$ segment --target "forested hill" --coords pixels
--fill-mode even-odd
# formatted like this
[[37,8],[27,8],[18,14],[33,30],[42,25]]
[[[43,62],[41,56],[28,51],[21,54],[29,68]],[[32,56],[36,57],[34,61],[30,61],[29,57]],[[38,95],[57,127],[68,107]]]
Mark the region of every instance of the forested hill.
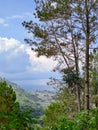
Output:
[[36,109],[45,108],[52,102],[55,100],[53,98],[54,96],[55,95],[54,92],[48,91],[47,90],[43,91],[39,91],[31,92],[32,93],[28,92],[22,88],[18,85],[5,79],[0,77],[0,81],[5,81],[10,85],[11,85],[16,93],[17,99],[18,103],[19,102],[21,107],[25,107],[29,108],[33,109],[32,108]]

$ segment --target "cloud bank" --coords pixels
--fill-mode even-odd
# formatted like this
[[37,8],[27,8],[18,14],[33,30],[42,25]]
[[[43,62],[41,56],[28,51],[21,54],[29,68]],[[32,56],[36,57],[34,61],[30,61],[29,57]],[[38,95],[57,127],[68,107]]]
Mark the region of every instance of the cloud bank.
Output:
[[[0,75],[12,81],[14,81],[22,83],[22,86],[27,80],[27,82],[31,81],[30,82],[36,79],[37,81],[43,79],[46,81],[50,74],[48,74],[52,72],[51,71],[56,64],[52,59],[48,59],[44,56],[39,57],[41,58],[36,57],[36,56],[35,52],[31,51],[31,49],[27,46],[23,44],[15,39],[11,38],[10,39],[2,37],[0,37]],[[35,82],[34,83],[35,85]]]

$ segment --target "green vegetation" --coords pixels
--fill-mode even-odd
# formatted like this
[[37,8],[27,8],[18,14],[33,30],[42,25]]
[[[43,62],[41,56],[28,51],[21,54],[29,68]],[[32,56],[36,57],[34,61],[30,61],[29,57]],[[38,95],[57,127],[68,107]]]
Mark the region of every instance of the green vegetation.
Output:
[[54,70],[60,73],[62,78],[60,80],[52,78],[50,83],[58,87],[57,95],[55,99],[55,103],[50,104],[50,106],[46,109],[45,114],[43,119],[44,125],[43,130],[98,130],[97,122],[98,108],[98,55],[97,51],[98,47],[98,18],[97,14],[98,10],[98,0],[84,0],[80,1],[72,0],[35,0],[36,5],[36,9],[35,16],[39,19],[39,23],[32,21],[28,22],[24,21],[23,25],[28,31],[28,33],[32,34],[33,39],[24,39],[30,45],[32,50],[35,51],[38,57],[43,55],[49,58],[51,57],[58,62],[58,63]]
[[[98,117],[98,54],[96,50],[98,49],[95,43],[98,43],[98,18],[97,14],[98,10],[98,0],[84,0],[80,1],[72,0],[35,0],[36,6],[36,12],[35,16],[42,22],[40,23],[33,23],[33,21],[27,22],[23,21],[23,25],[27,29],[29,33],[33,34],[33,41],[30,39],[25,39],[25,41],[31,45],[33,51],[35,51],[38,57],[43,55],[47,57],[47,58],[52,57],[58,62],[58,66],[53,70],[60,73],[62,78],[60,80],[52,78],[50,83],[58,87],[57,93],[55,97],[55,102],[53,102],[46,108],[48,104],[46,99],[49,99],[47,91],[45,95],[42,93],[36,92],[36,94],[28,93],[21,89],[22,90],[17,91],[18,88],[16,87],[16,95],[13,90],[11,86],[10,86],[5,82],[0,83],[0,95],[1,93],[0,100],[1,106],[0,111],[1,115],[0,116],[0,125],[1,129],[6,130],[14,129],[25,130],[23,129],[30,130],[98,130],[98,123],[97,125]],[[41,114],[38,120],[35,116],[36,111],[42,111],[44,107],[44,115]],[[16,102],[16,96],[17,94],[17,101],[19,101],[21,105],[19,108],[19,103]],[[35,113],[31,112],[36,108]],[[51,99],[50,98],[49,103]],[[45,104],[42,103],[45,102]]]
[[[28,33],[32,34],[33,39],[25,39],[25,40],[31,47],[33,51],[35,51],[38,57],[43,55],[47,57],[51,57],[58,62],[57,66],[55,67],[54,71],[58,71],[61,75],[62,74],[62,70],[71,70],[70,74],[65,72],[65,79],[68,87],[74,87],[70,85],[74,85],[77,103],[77,111],[80,112],[83,108],[82,109],[83,106],[85,110],[90,110],[90,56],[90,51],[92,52],[97,49],[98,27],[98,19],[97,14],[98,2],[97,0],[93,1],[87,0],[78,1],[72,0],[50,0],[46,1],[42,0],[35,0],[36,5],[36,9],[35,16],[39,19],[39,23],[31,21],[29,22],[23,21],[23,25],[28,31]],[[84,75],[82,75],[82,77],[84,76],[84,88],[84,106],[80,103],[82,103],[81,99],[82,99],[81,83],[79,79],[80,79],[81,67],[84,67]],[[70,80],[69,84],[68,85],[68,80]]]
[[18,85],[9,81],[5,79],[0,77],[0,80],[1,82],[6,81],[7,84],[12,86],[12,87],[16,94],[16,101],[19,102],[21,108],[25,108],[23,107],[27,108],[26,107],[34,110],[34,109],[38,110],[36,109],[40,110],[42,108],[46,108],[50,103],[54,101],[54,98],[53,100],[55,93],[51,91],[41,91],[29,92],[25,90]]
[[34,130],[32,129],[36,126],[34,126],[35,122],[37,125],[37,119],[36,121],[35,117],[33,117],[31,112],[33,111],[21,111],[19,105],[18,101],[17,103],[16,100],[16,95],[14,90],[13,92],[12,86],[7,84],[5,81],[4,82],[0,82],[0,129],[3,130],[14,130],[12,129],[19,130],[30,129]]
[[[97,130],[98,128],[98,123],[97,125],[98,117],[98,109],[94,109],[89,111],[89,115],[88,117],[88,112],[86,111],[82,111],[75,116],[74,119],[67,119],[69,118],[63,115],[62,117],[62,115],[56,118],[56,121],[54,121],[54,124],[51,120],[50,124],[47,119],[47,123],[45,119],[46,126],[41,130],[51,130],[49,129],[54,130]],[[48,119],[48,115],[46,118]]]
[[98,108],[90,109],[92,110],[86,111],[84,110],[78,113],[76,113],[76,108],[75,103],[76,99],[71,94],[69,90],[65,88],[65,91],[63,88],[57,95],[57,96],[55,100],[57,101],[50,104],[45,111],[44,116],[40,119],[33,115],[32,110],[26,110],[24,111],[20,109],[19,104],[20,103],[16,102],[16,95],[11,86],[9,85],[4,81],[5,82],[0,82],[0,105],[1,103],[0,112],[0,129],[3,130],[44,130],[85,130],[97,130],[98,128],[98,123],[97,125],[98,117]]

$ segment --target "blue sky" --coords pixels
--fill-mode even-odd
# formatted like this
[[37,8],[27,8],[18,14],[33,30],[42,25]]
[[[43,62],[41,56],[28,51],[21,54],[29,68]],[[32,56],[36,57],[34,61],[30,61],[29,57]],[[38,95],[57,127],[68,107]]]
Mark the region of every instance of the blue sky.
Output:
[[52,71],[53,67],[57,64],[51,59],[47,59],[47,58],[43,56],[44,57],[37,58],[36,55],[24,41],[24,37],[25,38],[31,37],[27,32],[23,26],[22,27],[22,22],[26,20],[27,21],[31,20],[36,21],[36,20],[33,15],[35,6],[35,4],[33,0],[0,0],[0,76],[4,77],[9,80],[18,84],[27,90],[34,90],[49,89],[52,87],[46,87],[46,82],[47,82],[49,77],[54,76],[52,77],[56,76]]

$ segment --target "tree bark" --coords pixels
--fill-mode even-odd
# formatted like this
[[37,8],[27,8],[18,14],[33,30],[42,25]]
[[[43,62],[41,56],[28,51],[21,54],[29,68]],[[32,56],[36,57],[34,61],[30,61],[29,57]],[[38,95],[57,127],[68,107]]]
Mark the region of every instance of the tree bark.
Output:
[[[78,52],[78,46],[77,42],[79,41],[75,40],[74,42],[73,33],[71,33],[72,39],[72,43],[74,51],[74,56],[75,64],[75,68],[77,76],[78,78],[79,74],[79,63],[78,65],[79,60],[78,57],[79,59]],[[77,100],[77,104],[78,112],[82,111],[81,110],[81,105],[80,92],[80,87],[78,82],[76,85],[76,92]]]
[[90,32],[90,28],[89,23],[90,25],[89,21],[89,17],[88,4],[88,0],[85,0],[85,4],[86,14],[86,49],[85,62],[85,110],[89,110],[89,48],[90,40],[89,42]]
[[[78,108],[79,113],[81,110],[81,106],[80,93],[80,88],[78,82],[76,85],[76,90],[77,100],[78,106],[77,104]],[[74,50],[75,55],[74,53],[75,59],[75,63],[77,78],[79,76],[79,72],[78,59],[78,54],[76,54],[76,50]]]

